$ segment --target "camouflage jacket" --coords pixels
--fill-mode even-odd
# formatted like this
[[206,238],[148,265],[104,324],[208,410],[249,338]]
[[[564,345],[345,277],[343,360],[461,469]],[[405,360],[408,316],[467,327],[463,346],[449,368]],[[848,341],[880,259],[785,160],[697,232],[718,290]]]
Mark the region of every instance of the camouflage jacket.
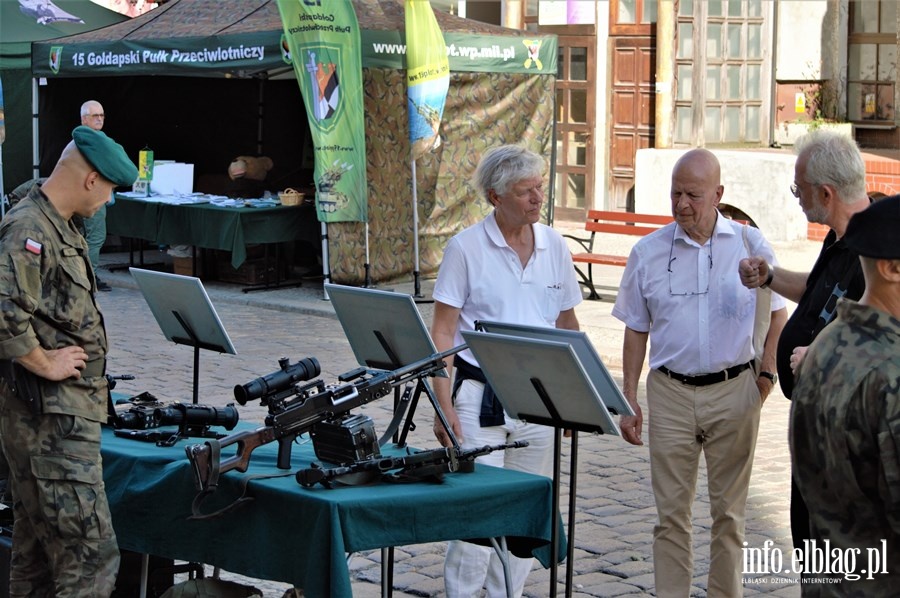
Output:
[[895,596],[900,582],[900,442],[900,320],[882,311],[843,299],[838,302],[838,318],[813,341],[800,369],[791,411],[790,438],[794,476],[809,509],[813,538],[822,549],[826,540],[846,556],[853,549],[861,549],[856,558],[855,573],[876,568],[870,560],[870,549],[889,561],[873,574],[863,574],[859,580],[843,578],[840,584],[817,586],[817,595],[866,596]]
[[95,285],[93,272],[88,260],[86,242],[69,221],[64,220],[38,187],[33,187],[27,196],[18,203],[0,223],[0,306],[3,316],[0,322],[0,359],[10,359],[27,354],[38,346],[48,350],[75,345],[83,347],[88,354],[90,369],[98,375],[56,382],[41,379],[41,393],[44,412],[77,415],[96,421],[106,422],[108,389],[103,365],[107,352],[107,339],[102,316],[94,298]]

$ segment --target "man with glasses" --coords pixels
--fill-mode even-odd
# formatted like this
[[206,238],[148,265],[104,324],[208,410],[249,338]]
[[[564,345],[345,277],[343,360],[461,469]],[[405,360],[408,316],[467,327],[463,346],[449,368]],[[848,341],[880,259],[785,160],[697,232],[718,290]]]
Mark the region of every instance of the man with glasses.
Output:
[[798,371],[791,412],[790,441],[796,482],[809,507],[813,545],[821,550],[827,541],[835,552],[860,554],[855,569],[831,576],[821,574],[823,567],[808,562],[810,576],[838,578],[827,584],[804,584],[804,591],[817,596],[897,596],[900,583],[898,560],[900,553],[900,450],[900,364],[900,194],[879,200],[851,218],[842,239],[859,256],[867,288],[858,303],[844,299],[838,301],[836,320],[815,339]]
[[[89,258],[94,269],[98,291],[111,291],[111,287],[96,274],[100,264],[100,251],[106,239],[107,234],[106,221],[107,208],[105,203],[94,216],[83,220],[84,233],[89,249]],[[105,123],[105,115],[102,104],[94,100],[89,100],[82,105],[80,110],[81,124],[95,130],[101,131]]]
[[775,384],[765,373],[775,370],[775,344],[786,318],[783,298],[773,295],[771,322],[758,372],[753,339],[757,294],[741,285],[737,263],[748,255],[763,255],[774,262],[774,253],[759,231],[725,218],[716,210],[724,191],[720,181],[720,165],[714,154],[704,149],[693,149],[680,158],[673,169],[671,187],[671,209],[676,221],[639,240],[630,254],[613,312],[626,326],[623,351],[623,392],[637,415],[621,417],[620,430],[628,443],[642,445],[642,413],[637,401],[637,390],[649,339],[649,373],[647,379],[651,479],[658,515],[653,547],[656,596],[684,597],[692,593],[693,565],[691,516],[701,451],[706,460],[712,521],[708,596],[734,597],[742,595],[741,570],[746,502],[762,403]]
[[[830,229],[812,271],[807,273],[793,272],[773,267],[764,257],[754,257],[741,263],[741,280],[748,288],[765,287],[798,304],[783,330],[778,344],[776,360],[778,377],[784,395],[791,400],[794,384],[794,373],[811,342],[835,316],[837,300],[842,297],[857,300],[862,296],[865,285],[858,254],[844,242],[844,235],[851,217],[869,206],[865,183],[865,163],[854,140],[834,132],[819,129],[801,138],[795,146],[796,158],[794,183],[791,188],[809,222],[828,225]],[[792,478],[791,509],[791,527],[794,547],[802,548],[804,540],[810,539],[809,515],[804,502]]]

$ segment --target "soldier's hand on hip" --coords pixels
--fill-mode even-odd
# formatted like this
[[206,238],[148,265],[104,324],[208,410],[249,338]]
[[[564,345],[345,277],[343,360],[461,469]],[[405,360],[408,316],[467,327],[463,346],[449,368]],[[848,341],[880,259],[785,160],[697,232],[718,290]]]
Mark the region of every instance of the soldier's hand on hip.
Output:
[[88,355],[82,347],[74,346],[69,346],[58,349],[45,351],[49,365],[48,372],[39,374],[48,380],[59,381],[69,378],[79,379],[81,376],[81,371],[85,366],[88,360]]

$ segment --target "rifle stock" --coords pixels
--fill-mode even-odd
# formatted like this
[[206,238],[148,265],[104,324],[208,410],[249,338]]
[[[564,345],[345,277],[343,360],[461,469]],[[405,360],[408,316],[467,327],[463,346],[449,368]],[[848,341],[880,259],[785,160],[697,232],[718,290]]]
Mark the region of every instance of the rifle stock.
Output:
[[[435,374],[446,367],[443,360],[466,347],[462,345],[392,371],[377,371],[353,382],[325,388],[321,385],[307,385],[293,397],[270,405],[270,412],[265,421],[265,425],[252,431],[240,431],[224,438],[186,446],[185,451],[193,469],[195,485],[201,493],[217,488],[219,475],[235,469],[241,472],[247,472],[252,451],[269,442],[278,441],[277,468],[290,470],[291,446],[296,437],[311,430],[316,424],[336,418],[356,407],[387,395],[394,388],[414,378]],[[237,448],[233,456],[221,458],[221,450],[236,444]]]
[[[243,473],[248,470],[251,454],[258,447],[275,440],[274,431],[271,427],[264,426],[253,430],[249,430],[237,432],[219,440],[211,439],[202,444],[195,444],[185,447],[186,454],[193,467],[195,485],[198,490],[213,490],[217,485],[219,474],[235,469]],[[236,452],[233,456],[220,460],[221,449],[233,445],[237,445]]]

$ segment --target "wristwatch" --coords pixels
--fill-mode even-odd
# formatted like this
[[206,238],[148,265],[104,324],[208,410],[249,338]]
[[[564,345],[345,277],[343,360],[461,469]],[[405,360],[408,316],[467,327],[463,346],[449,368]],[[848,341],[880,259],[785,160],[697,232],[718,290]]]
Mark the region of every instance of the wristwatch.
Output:
[[769,372],[763,371],[762,370],[759,374],[760,377],[764,377],[768,379],[772,382],[773,385],[777,384],[778,380],[778,378],[777,374]]
[[774,278],[774,268],[769,264],[768,271],[768,275],[765,281],[759,286],[764,289],[769,287],[772,282]]

